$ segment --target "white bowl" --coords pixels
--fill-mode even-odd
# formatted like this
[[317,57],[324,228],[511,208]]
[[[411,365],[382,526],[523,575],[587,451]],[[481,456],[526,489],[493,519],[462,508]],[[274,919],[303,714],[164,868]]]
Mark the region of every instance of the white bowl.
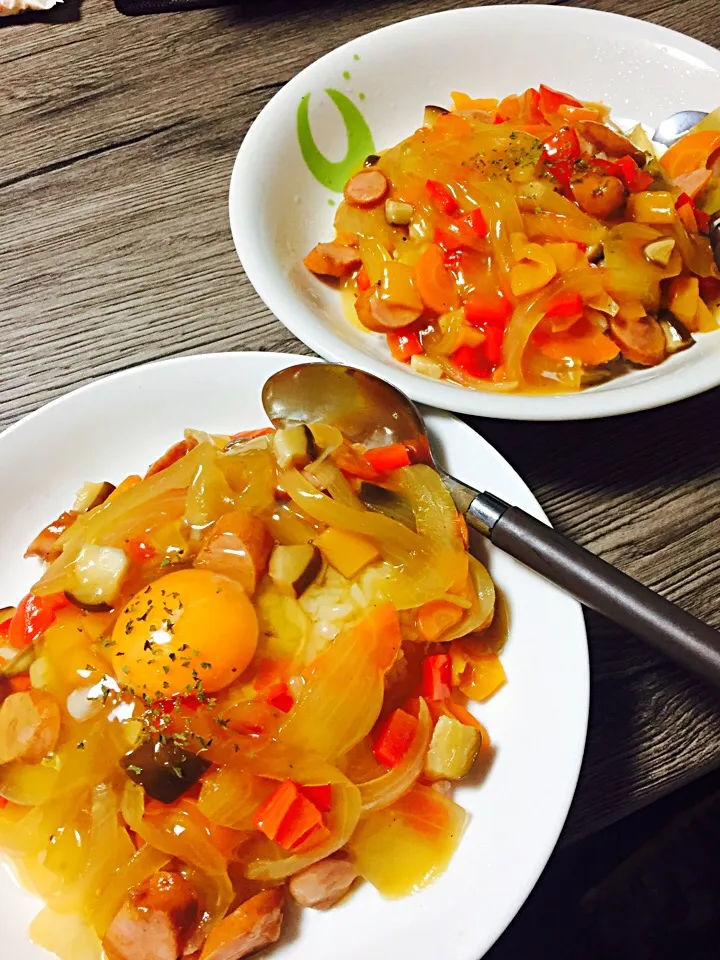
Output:
[[[652,369],[635,372],[578,394],[506,395],[478,392],[419,375],[391,359],[384,337],[356,329],[343,314],[339,294],[312,276],[302,265],[302,257],[320,240],[332,239],[335,193],[314,179],[303,159],[297,133],[299,104],[310,93],[310,120],[315,141],[329,160],[339,162],[348,152],[346,129],[337,107],[326,91],[339,91],[366,121],[377,149],[391,146],[419,127],[425,103],[446,104],[453,89],[479,96],[503,96],[543,82],[586,99],[606,101],[616,119],[644,123],[653,129],[661,119],[683,108],[710,110],[720,104],[720,52],[665,28],[609,13],[567,7],[524,5],[462,9],[405,21],[356,39],[320,59],[288,83],[263,110],[244,140],[235,164],[230,189],[230,219],[235,245],[247,275],[268,307],[294,334],[327,359],[361,367],[388,379],[416,400],[463,413],[513,419],[564,420],[613,415],[654,407],[702,392],[720,383],[720,334],[700,335],[696,346]],[[357,167],[367,153],[367,137],[357,136],[347,166],[332,167],[329,179],[338,190],[354,163]]]
[[[588,655],[581,607],[574,600],[491,545],[485,559],[509,606],[510,634],[502,656],[509,682],[498,694],[475,710],[491,735],[497,753],[484,781],[460,785],[456,798],[471,814],[470,824],[447,872],[425,891],[401,901],[385,900],[367,884],[329,913],[306,910],[273,954],[274,960],[405,960],[478,960],[515,915],[547,861],[562,826],[576,785],[585,740],[589,693]],[[84,479],[118,480],[142,469],[189,427],[227,433],[259,426],[266,422],[259,396],[268,376],[308,357],[255,353],[230,353],[188,357],[140,366],[90,384],[46,406],[0,435],[0,500],[5,507],[0,532],[0,606],[16,602],[39,575],[37,561],[21,559],[26,546],[39,529],[71,502]],[[426,416],[429,430],[447,468],[466,482],[491,489],[543,520],[541,506],[514,470],[484,439],[456,418],[436,410]],[[5,960],[51,960],[51,955],[28,942],[27,926],[40,903],[12,883],[0,856],[0,956]]]

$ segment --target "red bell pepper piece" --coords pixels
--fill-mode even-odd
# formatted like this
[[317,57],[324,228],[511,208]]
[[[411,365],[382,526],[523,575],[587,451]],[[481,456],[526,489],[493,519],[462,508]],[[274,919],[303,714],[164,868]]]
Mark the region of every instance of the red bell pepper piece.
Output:
[[10,688],[13,693],[22,692],[26,692],[31,689],[31,682],[28,674],[15,676],[9,679]]
[[556,113],[561,105],[565,104],[578,107],[582,106],[582,103],[570,95],[560,91],[555,90],[543,84],[539,84],[539,108],[546,117]]
[[621,168],[618,163],[603,158],[586,155],[582,159],[592,168],[602,173],[622,179],[623,179],[623,173]]
[[331,784],[313,786],[303,785],[299,786],[300,792],[316,806],[320,811],[325,813],[330,811],[332,804],[332,788]]
[[289,713],[294,705],[294,699],[286,683],[278,683],[269,687],[266,693],[266,701],[272,707],[284,713]]
[[492,375],[492,368],[482,347],[483,346],[472,346],[465,344],[457,349],[450,357],[451,362],[470,375],[479,379],[489,379]]
[[387,335],[387,341],[393,358],[404,363],[408,363],[412,356],[424,353],[419,335],[416,331],[410,328],[402,328]]
[[583,300],[579,293],[567,293],[565,294],[560,294],[551,301],[545,314],[545,318],[552,319],[568,319],[575,316],[579,319],[583,311]]
[[539,91],[533,88],[528,88],[522,95],[520,99],[520,116],[526,118],[529,123],[534,124],[543,122],[544,118],[540,108],[540,96]]
[[290,779],[280,784],[255,814],[254,824],[258,830],[287,850],[292,850],[301,844],[317,827],[324,827],[320,811],[308,798],[301,793],[299,786]]
[[396,709],[383,723],[376,739],[373,750],[376,759],[383,765],[390,768],[394,767],[401,763],[414,740],[418,725],[418,720],[412,715],[401,709]]
[[620,176],[628,189],[632,193],[644,191],[654,182],[653,178],[647,171],[641,170],[632,157],[628,156],[624,156],[616,161],[615,165],[620,172]]
[[370,278],[364,265],[359,271],[356,277],[356,284],[359,291],[364,292],[371,286]]
[[430,179],[426,180],[426,189],[435,208],[440,212],[452,217],[457,214],[459,210],[459,206],[453,195],[447,187],[438,181]]
[[502,348],[504,337],[504,330],[498,327],[489,326],[485,331],[485,340],[483,345],[485,349],[486,356],[489,362],[493,367],[497,367],[502,361],[503,357],[503,352]]
[[452,682],[452,663],[450,654],[439,654],[426,657],[423,661],[422,695],[430,700],[442,700],[450,697]]
[[69,601],[63,592],[41,596],[36,596],[29,592],[20,602],[8,628],[8,641],[14,647],[21,649],[31,644],[46,630],[50,627],[55,620],[57,611],[69,605]]
[[126,552],[132,561],[138,564],[141,564],[155,557],[157,552],[153,546],[140,539],[131,539],[126,542]]
[[12,617],[10,617],[2,623],[0,623],[0,640],[7,638],[12,620]]
[[0,810],[6,808],[9,802],[6,798],[2,797],[0,797]]
[[690,205],[689,206],[698,228],[702,232],[707,233],[709,228],[710,215],[696,206],[695,202],[686,192],[682,192],[676,201],[675,208],[679,210],[686,205]]
[[542,146],[542,155],[546,163],[553,164],[562,161],[574,161],[580,159],[582,155],[578,135],[574,128],[566,127],[544,140]]
[[512,313],[512,305],[498,290],[491,293],[475,293],[464,305],[465,316],[468,323],[476,327],[485,328],[489,326],[504,328]]
[[488,236],[489,228],[480,208],[474,208],[463,220],[468,224],[474,233],[480,238],[484,238]]
[[380,472],[386,472],[406,466],[410,465],[411,462],[407,448],[403,443],[397,443],[386,446],[373,448],[366,451],[366,458],[375,469]]

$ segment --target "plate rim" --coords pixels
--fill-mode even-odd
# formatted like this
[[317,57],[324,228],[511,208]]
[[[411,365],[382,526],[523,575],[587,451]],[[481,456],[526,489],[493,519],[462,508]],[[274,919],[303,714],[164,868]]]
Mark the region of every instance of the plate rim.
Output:
[[[577,703],[573,720],[575,731],[571,751],[566,749],[567,762],[563,778],[566,783],[564,799],[546,819],[546,841],[541,855],[531,862],[525,874],[525,883],[516,885],[511,896],[507,896],[506,909],[498,918],[482,955],[486,953],[509,926],[536,885],[556,847],[575,795],[587,742],[590,699],[590,667],[587,631],[580,603],[569,598],[571,604],[565,617],[568,626],[581,644],[581,658],[582,674],[573,677]],[[149,369],[180,367],[211,362],[241,364],[262,358],[284,364],[318,362],[318,358],[300,354],[271,351],[217,351],[163,359],[135,365],[105,376],[98,377],[49,401],[0,432],[0,454],[6,440],[18,433],[28,424],[40,419],[49,411],[54,411],[109,382],[115,383],[135,377],[143,377]],[[550,524],[535,495],[514,466],[479,432],[449,411],[434,408],[428,412],[442,422],[452,422],[494,459],[513,475],[533,504],[533,514]],[[474,951],[466,960],[479,960]],[[0,854],[0,867],[7,858]]]
[[254,157],[268,130],[272,130],[274,110],[296,100],[309,73],[360,45],[371,43],[375,37],[401,31],[411,24],[468,17],[491,18],[521,14],[525,21],[545,17],[563,20],[616,22],[618,31],[641,30],[645,40],[656,44],[664,41],[714,63],[720,76],[720,51],[706,43],[662,25],[616,12],[548,4],[500,4],[447,10],[407,18],[360,35],[325,53],[298,72],[268,101],[252,123],[240,145],[233,164],[228,195],[228,214],[235,250],[248,280],[267,308],[293,335],[327,360],[355,366],[387,379],[417,402],[457,413],[501,419],[548,422],[598,419],[654,409],[695,396],[720,385],[720,366],[709,365],[705,376],[693,375],[691,364],[684,375],[670,375],[648,380],[635,388],[598,392],[592,390],[562,394],[501,394],[479,391],[410,373],[390,358],[380,359],[345,341],[303,304],[285,307],[284,291],[275,287],[271,273],[266,274],[266,258],[243,225],[254,223],[253,208],[258,199],[251,188],[252,171],[256,164]]

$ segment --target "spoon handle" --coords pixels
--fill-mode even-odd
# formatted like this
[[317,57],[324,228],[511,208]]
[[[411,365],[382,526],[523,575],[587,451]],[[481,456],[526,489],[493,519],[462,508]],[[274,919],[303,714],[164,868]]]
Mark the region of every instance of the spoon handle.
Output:
[[720,687],[720,633],[621,571],[573,542],[519,508],[507,504],[492,495],[483,493],[472,502],[466,514],[468,524],[490,539],[494,544],[573,596],[582,603],[609,618],[656,647],[688,669]]

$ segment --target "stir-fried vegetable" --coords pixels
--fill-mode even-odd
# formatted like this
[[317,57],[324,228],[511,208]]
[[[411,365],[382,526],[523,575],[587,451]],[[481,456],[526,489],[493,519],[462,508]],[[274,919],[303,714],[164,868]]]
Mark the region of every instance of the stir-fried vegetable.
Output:
[[[656,365],[673,353],[656,322],[665,308],[674,314],[669,282],[674,276],[720,279],[708,236],[710,215],[720,206],[720,138],[717,110],[659,158],[641,126],[625,136],[612,122],[607,109],[542,85],[498,102],[453,92],[454,110],[426,107],[423,124],[412,136],[373,159],[372,170],[352,175],[335,219],[336,240],[319,244],[305,259],[306,268],[349,292],[354,322],[385,338],[393,358],[425,376],[448,379],[477,390],[541,392],[572,391],[616,376],[632,365]],[[717,305],[704,295],[688,330],[706,332],[718,328]],[[401,467],[403,450],[385,448],[365,455],[366,468]]]
[[[483,700],[506,681],[498,657],[481,636],[494,620],[495,588],[485,567],[468,556],[464,523],[418,442],[366,449],[327,424],[302,424],[280,431],[265,428],[227,438],[190,430],[141,476],[82,487],[69,522],[51,524],[33,544],[49,566],[19,606],[0,609],[0,638],[16,654],[0,662],[0,848],[22,865],[22,876],[47,903],[33,926],[34,938],[65,960],[100,960],[102,954],[132,960],[126,944],[143,942],[146,955],[215,957],[270,944],[281,935],[284,882],[298,903],[324,909],[343,897],[359,873],[391,897],[407,893],[441,874],[461,837],[465,813],[429,784],[465,777],[487,736],[464,704],[465,696]],[[675,286],[676,311],[696,310],[700,287]],[[430,262],[421,297],[443,296],[443,279]],[[434,206],[450,210],[453,196],[439,185],[431,191]],[[477,213],[466,227],[481,238],[489,227]],[[489,191],[488,222],[505,197]],[[353,185],[353,196],[379,188],[365,181]],[[381,257],[367,269],[386,271]],[[407,211],[390,209],[395,222]]]

